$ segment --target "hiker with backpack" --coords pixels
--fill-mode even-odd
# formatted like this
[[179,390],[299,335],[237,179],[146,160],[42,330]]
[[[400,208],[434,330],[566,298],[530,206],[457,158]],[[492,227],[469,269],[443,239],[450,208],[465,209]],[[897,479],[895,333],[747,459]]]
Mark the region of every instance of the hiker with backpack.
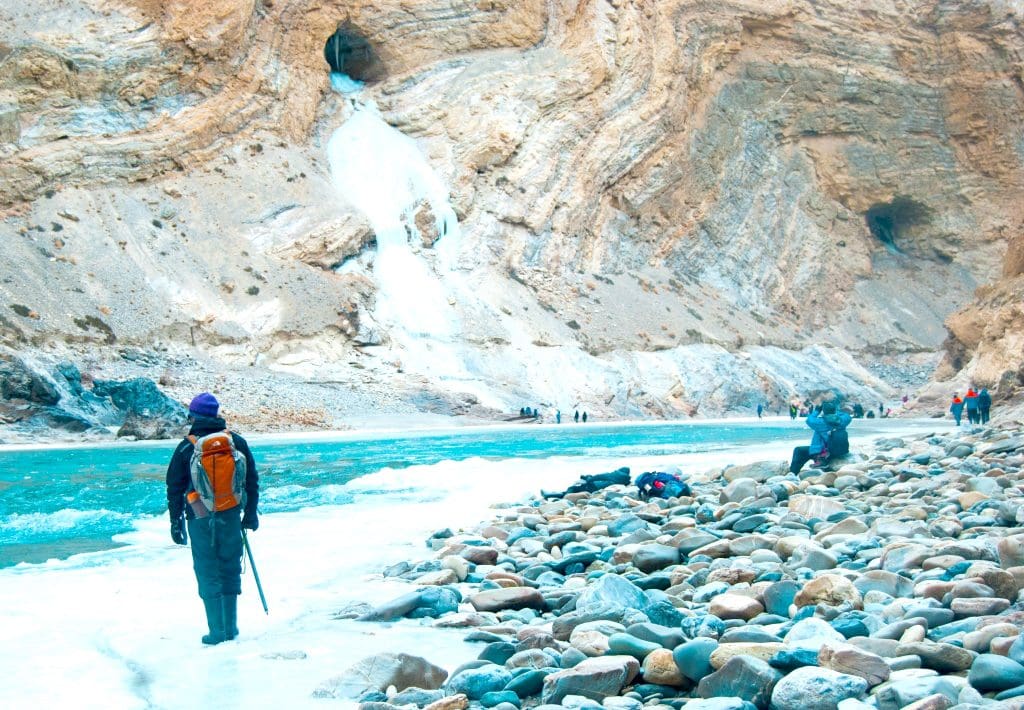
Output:
[[992,401],[991,395],[986,388],[982,388],[978,394],[977,400],[979,411],[979,423],[986,424],[989,422],[990,412]]
[[199,594],[204,604],[209,632],[201,638],[204,644],[212,645],[237,637],[237,597],[241,591],[242,527],[254,531],[258,528],[258,475],[254,459],[247,443],[242,437],[228,430],[224,419],[218,416],[219,403],[212,394],[204,392],[196,396],[189,405],[190,432],[175,450],[168,467],[166,481],[172,540],[182,546],[192,537],[191,550]]
[[812,439],[809,446],[799,446],[794,448],[789,471],[796,475],[809,460],[813,459],[816,466],[822,466],[832,460],[846,456],[849,452],[849,439],[846,429],[852,420],[851,416],[843,411],[838,411],[835,401],[827,401],[809,413],[806,422],[813,431]]

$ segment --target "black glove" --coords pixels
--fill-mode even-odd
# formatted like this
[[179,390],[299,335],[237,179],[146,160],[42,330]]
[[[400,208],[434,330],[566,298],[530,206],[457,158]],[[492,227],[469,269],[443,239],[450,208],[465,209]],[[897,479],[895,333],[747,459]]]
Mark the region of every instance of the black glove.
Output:
[[258,516],[255,510],[247,510],[244,514],[241,523],[241,527],[249,530],[256,531],[259,526]]
[[179,517],[171,520],[171,537],[174,542],[179,545],[185,545],[187,542],[187,535],[185,525],[184,516],[179,516]]

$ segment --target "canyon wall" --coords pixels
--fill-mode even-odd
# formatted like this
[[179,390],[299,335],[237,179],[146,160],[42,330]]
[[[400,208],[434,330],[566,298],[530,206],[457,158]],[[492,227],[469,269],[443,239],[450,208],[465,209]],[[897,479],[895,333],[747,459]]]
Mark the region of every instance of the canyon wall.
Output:
[[[718,414],[834,387],[862,399],[898,397],[936,362],[950,333],[941,379],[975,376],[1005,396],[1019,386],[1019,283],[1024,105],[1022,10],[1006,2],[701,2],[693,0],[462,0],[117,2],[55,0],[44,9],[0,8],[0,271],[0,332],[7,354],[73,360],[97,371],[141,348],[158,371],[198,358],[229,368],[247,368],[366,390],[445,393],[438,411],[452,408],[450,393],[498,409],[522,402],[634,415]],[[367,107],[413,140],[449,192],[462,234],[453,272],[438,268],[431,204],[410,205],[410,248],[446,286],[458,332],[432,351],[400,342],[379,312],[375,237],[363,210],[335,188],[324,150],[333,131]],[[331,92],[324,46],[337,30],[356,48],[345,68],[366,86],[354,97]],[[182,393],[205,383],[182,373]]]

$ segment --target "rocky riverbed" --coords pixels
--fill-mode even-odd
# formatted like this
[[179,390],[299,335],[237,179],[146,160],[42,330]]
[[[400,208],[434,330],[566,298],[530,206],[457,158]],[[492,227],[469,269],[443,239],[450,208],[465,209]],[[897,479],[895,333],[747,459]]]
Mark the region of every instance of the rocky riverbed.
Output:
[[555,500],[533,500],[496,509],[495,518],[466,531],[439,530],[428,541],[435,557],[392,566],[384,575],[408,579],[416,589],[381,606],[355,605],[337,615],[373,623],[409,617],[437,626],[467,628],[466,641],[482,645],[478,659],[448,672],[423,658],[429,651],[371,657],[317,688],[315,696],[360,700],[362,709],[497,707],[599,707],[622,710],[641,708],[819,710],[1024,708],[1024,511],[1024,429],[976,429],[912,439],[878,439],[870,456],[827,470],[809,468],[794,476],[777,460],[687,475],[693,496],[643,501],[634,486],[618,486]]

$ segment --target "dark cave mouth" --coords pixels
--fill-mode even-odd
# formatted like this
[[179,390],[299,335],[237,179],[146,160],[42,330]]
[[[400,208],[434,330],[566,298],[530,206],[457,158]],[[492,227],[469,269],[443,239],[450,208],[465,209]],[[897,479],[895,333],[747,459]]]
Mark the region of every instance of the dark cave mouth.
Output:
[[327,39],[324,46],[324,57],[331,69],[332,73],[344,74],[357,81],[367,82],[380,80],[386,73],[383,64],[369,40],[350,24],[346,23],[337,28]]
[[900,238],[910,227],[928,222],[932,211],[924,204],[906,196],[897,196],[892,201],[885,203],[876,203],[869,208],[865,215],[865,221],[870,232],[880,242],[889,248],[898,250],[898,242]]

